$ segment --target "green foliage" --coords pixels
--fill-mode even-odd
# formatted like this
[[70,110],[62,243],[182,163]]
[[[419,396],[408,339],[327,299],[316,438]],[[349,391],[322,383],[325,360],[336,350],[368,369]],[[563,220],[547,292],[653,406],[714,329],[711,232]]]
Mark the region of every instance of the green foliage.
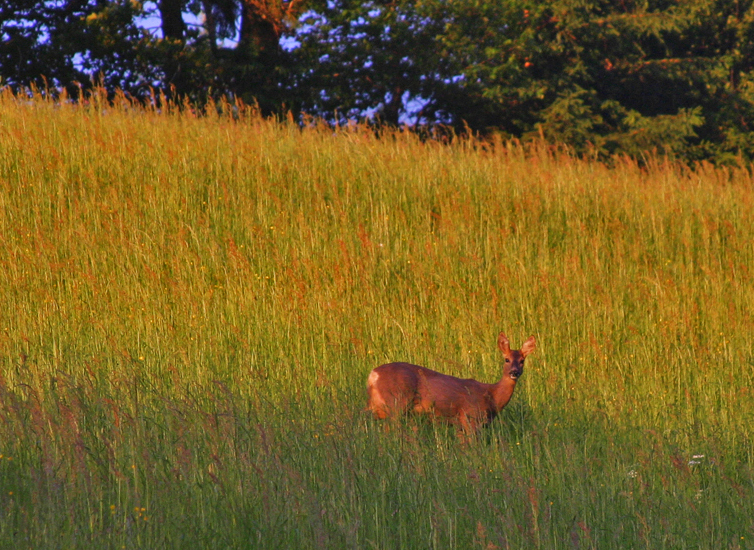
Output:
[[[430,135],[447,134],[443,128],[523,139],[545,139],[571,148],[574,152],[607,158],[617,154],[639,158],[653,151],[689,161],[710,160],[729,164],[754,158],[754,80],[754,11],[751,0],[736,2],[721,0],[610,2],[602,0],[549,0],[537,2],[470,0],[323,1],[165,0],[149,13],[143,3],[128,0],[66,1],[53,4],[39,0],[13,0],[2,7],[0,73],[14,89],[28,85],[62,87],[73,93],[75,80],[87,87],[93,82],[148,100],[154,86],[170,97],[186,98],[199,105],[222,96],[240,98],[267,114],[293,112],[303,119],[314,116],[339,124],[367,117],[392,126],[407,124],[429,127]],[[138,26],[137,20],[160,15],[164,40]],[[202,17],[202,27],[187,27],[181,18],[182,10]],[[281,48],[280,37],[299,41],[291,52]],[[224,46],[221,39],[236,36],[238,43]]]
[[147,31],[138,27],[135,22],[136,17],[144,17],[145,11],[141,3],[125,0],[103,3],[81,20],[82,27],[80,33],[67,36],[66,49],[72,52],[87,53],[81,60],[80,69],[83,73],[80,85],[88,87],[96,81],[110,90],[125,90],[137,97],[142,97],[148,94],[151,88],[159,87],[163,79],[163,73],[161,69],[162,52],[172,57],[179,53],[176,48],[166,51],[164,42],[156,39]]
[[3,84],[17,87],[35,85],[41,88],[45,86],[45,77],[52,86],[62,86],[81,79],[82,74],[75,70],[72,61],[75,51],[67,47],[72,37],[80,35],[83,27],[82,19],[97,10],[97,2],[75,2],[59,4],[32,0],[16,0],[0,4],[0,75]]
[[[686,167],[648,156],[643,166],[624,158],[611,166],[556,153],[547,145],[457,140],[446,147],[395,131],[377,139],[369,128],[307,128],[261,119],[250,111],[210,105],[205,113],[139,109],[91,95],[86,106],[15,98],[0,96],[0,296],[0,548],[493,548],[749,548],[754,510],[754,345],[752,174],[745,168]],[[387,430],[363,412],[369,369],[388,360],[408,360],[459,376],[494,382],[501,370],[494,339],[501,329],[517,343],[533,333],[539,342],[509,406],[480,438],[463,446],[446,427],[413,420]]]
[[[589,1],[507,2],[425,0],[421,2],[406,0],[387,4],[334,2],[321,11],[325,19],[311,31],[304,32],[305,87],[313,88],[318,99],[308,106],[323,114],[340,109],[348,116],[374,108],[378,113],[399,111],[392,103],[402,94],[425,101],[419,121],[450,123],[457,128],[524,138],[543,135],[553,143],[563,143],[580,153],[644,155],[647,151],[658,151],[691,160],[714,158],[724,162],[737,155],[751,158],[750,113],[754,102],[749,83],[752,35],[750,3],[709,2],[650,2],[646,3]],[[381,118],[394,124],[399,116],[391,114]]]
[[[435,52],[432,34],[440,32],[441,22],[428,20],[414,2],[376,3],[353,0],[323,3],[302,18],[303,31],[297,36],[302,46],[294,53],[299,75],[294,84],[301,97],[301,109],[321,116],[328,120],[339,122],[363,118],[366,112],[387,124],[398,125],[400,116],[404,110],[404,98],[429,94],[442,83],[434,73],[444,60]],[[424,113],[430,119],[438,114],[434,110]]]
[[[73,0],[52,3],[41,0],[11,0],[0,7],[0,29],[3,39],[0,49],[0,74],[3,83],[18,91],[29,87],[44,89],[55,96],[64,87],[70,97],[77,98],[79,89],[89,89],[100,84],[110,91],[111,97],[119,91],[143,101],[151,101],[155,88],[167,97],[186,99],[202,106],[210,98],[231,94],[255,104],[265,113],[280,112],[284,105],[294,104],[284,86],[289,79],[289,61],[278,42],[280,31],[291,23],[289,18],[306,5],[302,2],[287,3],[274,0],[253,3],[225,0],[186,3],[179,0],[158,2],[156,6],[190,11],[196,14],[209,13],[202,28],[174,24],[169,35],[163,22],[163,37],[154,29],[145,29],[139,21],[164,15],[152,5],[132,0],[100,0],[88,2]],[[240,12],[247,20],[257,21],[257,29],[251,23],[241,26],[240,33],[251,35],[234,47],[223,47],[217,43],[236,30],[235,21],[230,20]]]
[[582,89],[575,93],[561,96],[542,112],[541,123],[537,127],[539,133],[552,143],[564,143],[576,151],[597,154],[603,158],[618,153],[636,158],[657,153],[682,158],[687,156],[691,150],[689,140],[696,137],[695,129],[704,123],[700,106],[690,110],[682,109],[675,115],[644,116],[635,110],[628,110],[614,100],[603,101],[596,113],[592,108],[597,98]]

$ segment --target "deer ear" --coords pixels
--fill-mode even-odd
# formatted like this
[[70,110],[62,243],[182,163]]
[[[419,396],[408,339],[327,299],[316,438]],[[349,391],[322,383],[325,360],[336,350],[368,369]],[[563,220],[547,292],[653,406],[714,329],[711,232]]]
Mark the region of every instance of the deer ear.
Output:
[[509,341],[502,331],[499,335],[498,340],[498,349],[504,353],[509,353],[510,349]]
[[534,336],[530,336],[524,343],[522,346],[521,351],[524,357],[525,357],[532,353],[536,349],[536,344]]

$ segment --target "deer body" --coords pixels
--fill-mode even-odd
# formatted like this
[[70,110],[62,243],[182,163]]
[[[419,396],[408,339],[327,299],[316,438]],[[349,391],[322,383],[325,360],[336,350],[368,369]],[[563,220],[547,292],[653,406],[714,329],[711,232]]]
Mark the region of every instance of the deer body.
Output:
[[509,401],[514,391],[516,383],[523,371],[524,358],[536,349],[534,337],[530,337],[519,350],[511,350],[507,339],[502,332],[497,341],[505,360],[502,379],[494,384],[487,384],[471,379],[462,379],[433,371],[424,367],[407,363],[390,363],[379,366],[370,373],[367,384],[368,398],[368,407],[378,419],[382,419],[408,413],[425,414],[451,422],[468,432],[493,420]]

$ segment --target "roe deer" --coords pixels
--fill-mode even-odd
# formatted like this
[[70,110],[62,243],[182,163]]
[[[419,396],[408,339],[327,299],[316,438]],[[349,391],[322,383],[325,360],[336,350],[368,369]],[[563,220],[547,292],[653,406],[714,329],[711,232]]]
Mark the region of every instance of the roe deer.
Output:
[[503,376],[497,384],[485,384],[472,379],[462,379],[439,373],[424,367],[407,363],[393,363],[381,365],[371,371],[367,382],[368,406],[378,420],[411,412],[430,415],[458,425],[467,433],[474,432],[478,427],[491,421],[509,402],[518,379],[522,375],[525,358],[535,350],[535,339],[532,335],[524,343],[520,350],[511,350],[507,337],[501,332],[498,338],[498,346],[504,357]]

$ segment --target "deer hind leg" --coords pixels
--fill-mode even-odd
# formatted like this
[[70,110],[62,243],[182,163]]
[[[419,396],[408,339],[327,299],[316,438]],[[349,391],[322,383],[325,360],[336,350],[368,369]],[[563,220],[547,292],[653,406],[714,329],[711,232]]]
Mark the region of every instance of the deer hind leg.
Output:
[[368,401],[367,407],[377,419],[384,419],[389,416],[389,412],[387,403],[384,397],[378,387],[379,373],[372,371],[367,381]]

